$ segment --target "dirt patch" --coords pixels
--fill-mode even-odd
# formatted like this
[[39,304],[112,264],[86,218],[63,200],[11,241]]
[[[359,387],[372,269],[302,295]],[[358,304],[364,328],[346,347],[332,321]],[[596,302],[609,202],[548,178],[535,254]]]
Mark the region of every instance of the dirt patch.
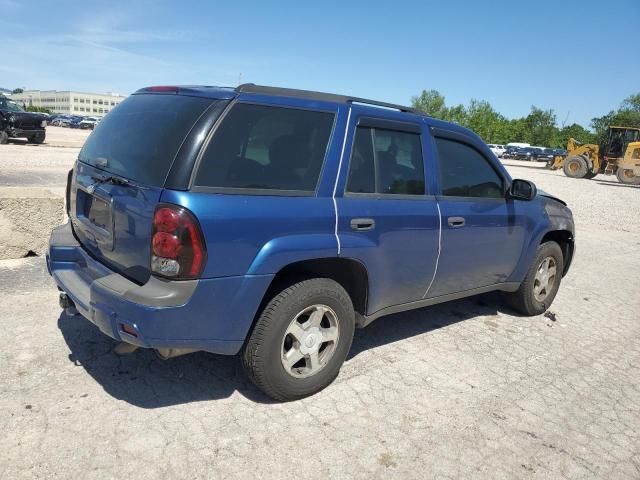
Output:
[[45,189],[0,189],[0,260],[20,258],[29,255],[43,255],[46,251],[51,230],[65,221],[64,199]]

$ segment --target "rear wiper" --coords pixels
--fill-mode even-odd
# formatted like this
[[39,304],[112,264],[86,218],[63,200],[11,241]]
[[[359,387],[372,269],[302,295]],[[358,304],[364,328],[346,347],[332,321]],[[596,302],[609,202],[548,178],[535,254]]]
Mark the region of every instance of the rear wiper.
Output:
[[115,185],[128,185],[131,183],[126,179],[113,176],[92,176],[90,178],[96,182],[87,187],[88,193],[92,194],[95,190],[98,184],[103,184],[107,183]]

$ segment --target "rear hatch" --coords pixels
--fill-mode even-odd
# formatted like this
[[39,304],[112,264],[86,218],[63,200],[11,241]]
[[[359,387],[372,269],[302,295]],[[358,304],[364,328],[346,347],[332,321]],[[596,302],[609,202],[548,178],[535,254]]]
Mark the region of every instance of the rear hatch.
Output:
[[96,127],[85,143],[79,155],[69,186],[69,214],[75,235],[85,250],[94,258],[115,271],[140,284],[145,283],[149,277],[152,224],[154,211],[160,199],[166,178],[185,138],[201,116],[216,101],[209,98],[172,94],[136,94],[129,97],[110,112]]

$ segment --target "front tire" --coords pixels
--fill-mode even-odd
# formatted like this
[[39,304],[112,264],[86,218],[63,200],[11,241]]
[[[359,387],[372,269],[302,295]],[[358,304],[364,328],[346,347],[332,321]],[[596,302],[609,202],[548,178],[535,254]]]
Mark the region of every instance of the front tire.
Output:
[[588,171],[588,165],[586,161],[583,157],[579,156],[572,156],[574,157],[567,158],[564,163],[563,170],[565,175],[571,178],[583,178],[587,175]]
[[263,309],[241,353],[242,363],[244,370],[257,387],[270,397],[283,402],[302,398],[318,392],[330,384],[337,376],[351,346],[355,327],[355,316],[352,301],[343,287],[333,280],[322,278],[316,278],[295,283],[274,296]]
[[538,247],[536,256],[530,267],[524,280],[517,291],[508,295],[509,304],[524,315],[531,316],[542,314],[549,308],[555,298],[561,282],[562,274],[564,270],[564,262],[561,248],[556,242],[550,241],[542,244]]

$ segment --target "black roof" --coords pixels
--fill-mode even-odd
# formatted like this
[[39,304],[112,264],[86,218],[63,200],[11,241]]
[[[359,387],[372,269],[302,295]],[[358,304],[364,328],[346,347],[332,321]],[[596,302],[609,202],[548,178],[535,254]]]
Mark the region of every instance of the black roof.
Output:
[[426,115],[425,113],[415,108],[384,102],[356,97],[303,90],[256,85],[252,83],[247,83],[237,86],[235,91],[239,93],[251,93],[280,96],[306,99],[339,103],[352,103],[370,105],[399,110],[399,111],[412,113],[420,115]]

